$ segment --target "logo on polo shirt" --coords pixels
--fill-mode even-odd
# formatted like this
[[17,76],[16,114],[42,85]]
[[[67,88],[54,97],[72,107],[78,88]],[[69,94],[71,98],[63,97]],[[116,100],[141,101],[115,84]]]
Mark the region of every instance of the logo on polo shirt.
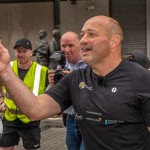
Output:
[[83,118],[83,116],[78,114],[79,113],[75,113],[75,119],[78,120],[82,120]]
[[117,90],[116,86],[115,88],[114,86],[111,91],[113,92],[111,93],[115,93]]
[[89,90],[92,90],[92,87],[87,86],[84,82],[81,82],[79,85],[80,90],[81,89],[85,89],[85,88]]

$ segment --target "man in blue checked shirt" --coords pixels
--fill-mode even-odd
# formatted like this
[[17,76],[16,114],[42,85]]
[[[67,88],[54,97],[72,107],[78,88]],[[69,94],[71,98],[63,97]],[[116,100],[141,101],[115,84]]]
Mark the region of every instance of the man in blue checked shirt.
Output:
[[[63,71],[64,74],[68,74],[71,72],[80,68],[85,68],[86,66],[86,65],[82,60],[82,59],[79,47],[79,36],[74,32],[69,31],[65,33],[64,33],[61,38],[61,50],[64,54],[66,59],[66,63],[65,68],[68,70]],[[70,106],[68,109],[63,112],[63,120],[64,124],[66,127],[66,142],[68,149],[69,150],[83,150],[82,136],[77,122],[75,118],[75,112],[73,106]],[[49,81],[52,87],[54,84],[54,71],[50,71],[49,77]]]

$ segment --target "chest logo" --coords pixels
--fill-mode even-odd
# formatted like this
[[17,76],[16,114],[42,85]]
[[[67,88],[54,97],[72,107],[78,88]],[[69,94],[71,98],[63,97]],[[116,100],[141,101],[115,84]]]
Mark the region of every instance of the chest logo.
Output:
[[88,87],[84,82],[81,82],[79,85],[80,90],[81,89],[85,89],[85,88],[89,90],[92,90],[92,87]]
[[114,86],[111,91],[113,92],[111,93],[115,93],[117,90],[116,86],[115,88]]

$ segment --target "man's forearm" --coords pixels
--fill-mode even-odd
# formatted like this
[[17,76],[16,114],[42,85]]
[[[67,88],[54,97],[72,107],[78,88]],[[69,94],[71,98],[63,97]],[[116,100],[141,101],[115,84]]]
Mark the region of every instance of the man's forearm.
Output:
[[[14,73],[10,65],[10,56],[8,50],[0,43],[0,79],[3,85],[6,87],[7,91],[11,97],[14,101],[16,105],[20,108],[23,113],[27,115],[27,116],[31,121],[35,120],[39,120],[44,118],[52,116],[61,112],[61,110],[59,104],[51,97],[46,94],[42,94],[42,95],[36,97],[26,86]],[[2,98],[0,105],[0,110],[4,110],[3,107],[3,100]]]
[[39,96],[35,96],[26,86],[14,73],[10,66],[4,71],[6,72],[1,73],[0,76],[2,82],[7,89],[8,92],[11,97],[14,101],[16,105],[20,108],[23,113],[27,115],[28,118],[32,121],[36,120],[40,120],[57,114],[61,112],[61,109],[58,103],[51,97],[46,94],[43,94]]

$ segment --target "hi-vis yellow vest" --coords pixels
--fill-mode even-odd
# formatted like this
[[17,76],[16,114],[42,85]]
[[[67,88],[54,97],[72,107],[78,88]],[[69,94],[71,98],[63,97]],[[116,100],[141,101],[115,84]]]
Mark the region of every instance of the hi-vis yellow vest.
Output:
[[[48,71],[47,67],[43,66],[40,65],[35,62],[33,62],[32,65],[25,76],[23,81],[26,85],[36,96],[40,94],[44,93],[44,92],[46,88],[46,81],[47,71]],[[30,121],[19,109],[15,104],[7,92],[5,88],[4,89],[4,94],[5,98],[4,101],[7,106],[7,108],[4,114],[5,118],[9,121],[13,121],[18,118],[19,119],[24,123],[29,123]],[[17,76],[18,76],[18,67],[16,59],[15,61],[12,61],[11,64],[12,68]]]

